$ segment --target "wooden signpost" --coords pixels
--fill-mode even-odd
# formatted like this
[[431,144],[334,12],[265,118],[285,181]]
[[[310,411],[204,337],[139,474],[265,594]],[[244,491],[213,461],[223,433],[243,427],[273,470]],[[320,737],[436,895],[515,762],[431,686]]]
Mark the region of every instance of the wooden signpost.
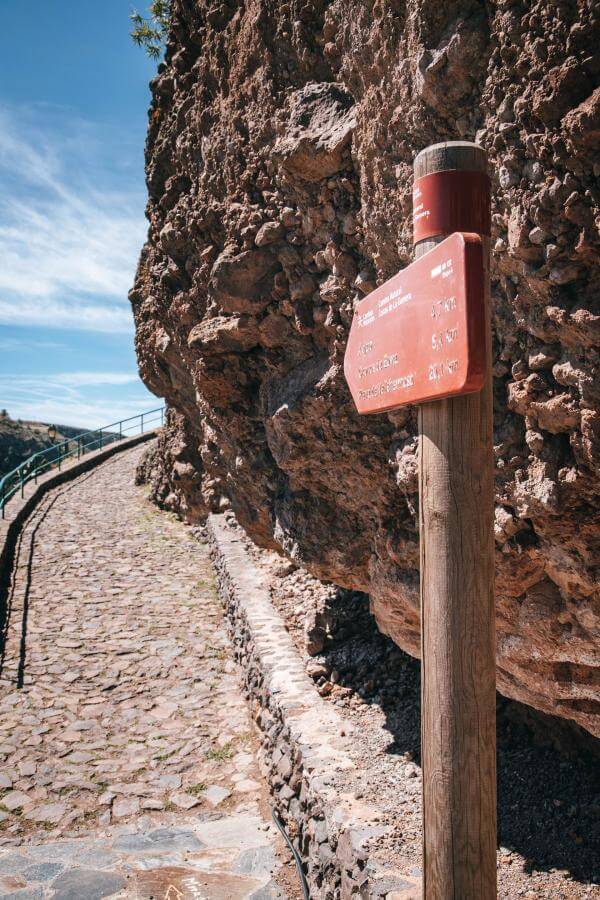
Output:
[[466,142],[450,142],[425,148],[415,159],[414,216],[415,262],[361,301],[355,312],[343,368],[359,413],[381,412],[410,403],[419,403],[422,681],[422,745],[424,844],[423,891],[426,900],[492,900],[496,897],[496,805],[495,656],[491,336],[489,290],[490,191],[484,149]]

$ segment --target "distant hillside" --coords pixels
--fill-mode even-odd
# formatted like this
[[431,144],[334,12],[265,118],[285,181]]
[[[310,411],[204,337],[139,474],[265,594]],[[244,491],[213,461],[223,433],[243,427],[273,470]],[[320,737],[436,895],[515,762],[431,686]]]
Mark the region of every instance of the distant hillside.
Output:
[[[10,416],[0,413],[0,477],[15,468],[31,455],[48,447],[84,432],[86,428],[75,428],[56,424],[56,435],[52,441],[47,431],[52,426],[48,423],[11,419]],[[92,442],[96,437],[96,433],[92,433],[86,442]]]

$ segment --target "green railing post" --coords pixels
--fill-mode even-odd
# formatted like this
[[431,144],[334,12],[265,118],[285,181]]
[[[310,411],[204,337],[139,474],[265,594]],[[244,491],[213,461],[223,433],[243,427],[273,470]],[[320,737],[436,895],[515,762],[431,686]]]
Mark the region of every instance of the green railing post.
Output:
[[[4,520],[6,503],[19,491],[23,498],[25,485],[32,479],[37,485],[39,475],[48,472],[55,464],[60,471],[63,460],[75,455],[75,447],[71,447],[71,442],[76,441],[77,459],[85,455],[86,449],[93,448],[97,443],[101,449],[105,445],[104,430],[110,431],[106,444],[125,437],[123,424],[140,418],[140,433],[144,433],[147,417],[160,413],[161,427],[165,420],[165,406],[113,423],[98,430],[83,433],[32,455],[23,463],[0,479],[0,517]],[[119,428],[118,438],[115,431],[117,424]],[[86,438],[90,438],[89,444],[86,444]],[[6,489],[9,481],[11,486]]]

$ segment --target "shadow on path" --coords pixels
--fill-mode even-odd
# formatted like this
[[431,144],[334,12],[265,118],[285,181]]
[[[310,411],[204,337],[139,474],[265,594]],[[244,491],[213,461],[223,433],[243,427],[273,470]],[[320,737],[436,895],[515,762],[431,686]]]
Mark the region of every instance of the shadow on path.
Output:
[[[524,857],[526,870],[564,869],[582,883],[600,880],[600,742],[573,723],[543,714],[497,694],[498,784],[498,844],[516,851]],[[401,651],[391,640],[380,633],[368,611],[368,600],[361,594],[343,591],[332,619],[343,622],[339,632],[351,634],[321,655],[328,667],[341,673],[343,685],[360,694],[367,703],[380,706],[385,715],[385,724],[393,739],[386,752],[399,755],[408,752],[420,764],[420,662]]]
[[[19,659],[16,672],[15,685],[20,689],[24,684],[27,650],[27,638],[30,598],[37,535],[40,528],[55,505],[60,499],[77,485],[91,477],[93,471],[58,491],[53,491],[43,498],[24,524],[13,547],[9,549],[5,563],[0,574],[0,678],[3,678],[6,661],[6,650],[9,639],[13,616],[17,614],[15,598],[17,587],[22,591],[22,607],[18,609],[21,616],[20,626],[14,626],[20,631],[19,644]],[[26,555],[26,572],[23,586],[19,585],[15,576],[21,561]]]

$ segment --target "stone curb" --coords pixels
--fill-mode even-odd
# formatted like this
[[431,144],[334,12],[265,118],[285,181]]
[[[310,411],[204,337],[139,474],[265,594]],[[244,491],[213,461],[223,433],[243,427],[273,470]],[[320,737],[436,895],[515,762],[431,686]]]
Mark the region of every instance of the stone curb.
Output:
[[356,767],[347,750],[354,726],[345,720],[335,708],[320,697],[308,675],[281,618],[271,602],[267,587],[236,532],[222,516],[210,515],[207,525],[209,543],[217,575],[218,590],[227,614],[237,660],[241,665],[244,684],[254,718],[262,733],[261,764],[274,796],[274,804],[304,862],[312,900],[346,900],[351,897],[411,900],[421,897],[419,879],[399,872],[369,850],[369,843],[390,830],[378,824],[382,818],[379,809],[344,791],[344,782]]
[[12,556],[17,539],[23,525],[44,495],[50,490],[75,478],[105,461],[117,453],[128,450],[157,436],[157,428],[147,432],[111,444],[107,447],[92,452],[58,470],[52,470],[39,478],[37,482],[29,482],[25,487],[25,494],[23,498],[15,496],[7,503],[5,519],[0,519],[0,595],[3,585],[10,575]]

